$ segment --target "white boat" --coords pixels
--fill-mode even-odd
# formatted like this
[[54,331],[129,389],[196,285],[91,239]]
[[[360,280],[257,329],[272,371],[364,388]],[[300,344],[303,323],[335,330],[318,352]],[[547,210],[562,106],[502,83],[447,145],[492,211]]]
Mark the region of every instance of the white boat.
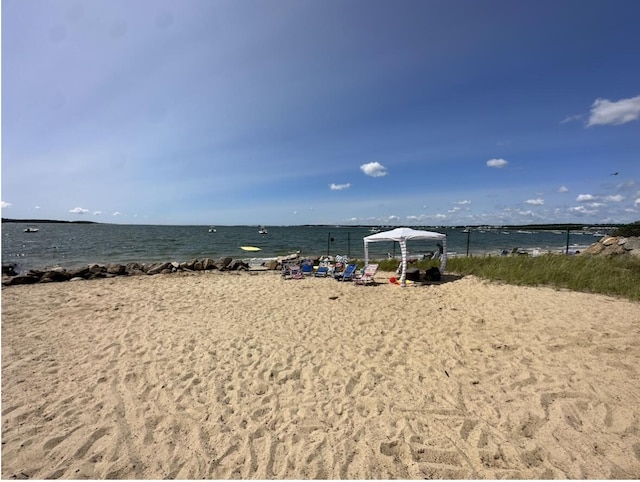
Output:
[[39,231],[39,229],[34,227],[28,227],[23,230],[26,233],[34,233]]
[[266,227],[262,226],[260,226],[258,233],[261,234],[265,235],[268,234]]
[[380,229],[376,227],[373,227],[369,229],[369,232],[372,233],[377,233],[382,231]]
[[213,226],[211,226],[208,231],[210,233],[214,233],[216,232],[216,228]]

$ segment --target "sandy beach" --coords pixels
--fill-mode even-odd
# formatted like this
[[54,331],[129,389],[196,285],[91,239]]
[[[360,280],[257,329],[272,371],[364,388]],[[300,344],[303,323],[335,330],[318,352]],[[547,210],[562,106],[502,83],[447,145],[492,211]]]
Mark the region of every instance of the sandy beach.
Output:
[[428,286],[402,288],[386,282],[391,273],[377,274],[378,286],[358,286],[329,279],[282,280],[278,272],[222,272],[217,271],[5,287],[2,291],[2,478],[271,479],[367,479],[640,478],[640,304],[610,297],[544,288],[515,287],[466,277]]

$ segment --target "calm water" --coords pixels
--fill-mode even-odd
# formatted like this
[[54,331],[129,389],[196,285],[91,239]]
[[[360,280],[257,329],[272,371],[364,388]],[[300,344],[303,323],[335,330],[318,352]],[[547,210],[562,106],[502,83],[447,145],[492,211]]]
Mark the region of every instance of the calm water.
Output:
[[[241,259],[262,258],[266,259],[299,251],[306,255],[343,254],[358,258],[364,258],[363,237],[371,234],[367,228],[343,227],[269,226],[267,235],[258,234],[258,226],[216,226],[217,233],[208,233],[208,226],[172,226],[93,224],[38,224],[39,233],[26,233],[22,231],[29,225],[21,223],[2,223],[2,263],[17,263],[19,271],[57,266],[68,268],[77,267],[92,263],[115,263],[167,261],[187,261],[197,258],[228,256]],[[514,231],[505,234],[500,230],[473,231],[468,235],[460,229],[446,228],[441,229],[425,228],[447,234],[448,251],[454,255],[466,255],[469,236],[469,254],[499,254],[503,249],[510,250],[517,247],[529,250],[537,249],[542,252],[565,250],[567,234],[544,231],[521,233]],[[392,242],[370,243],[370,257],[375,258],[386,258],[388,253],[400,256],[399,246]],[[438,249],[434,241],[411,241],[408,247],[410,256],[417,256]],[[598,240],[591,235],[572,233],[569,240],[571,249],[583,249]],[[256,246],[262,249],[256,253],[241,251],[240,246]]]

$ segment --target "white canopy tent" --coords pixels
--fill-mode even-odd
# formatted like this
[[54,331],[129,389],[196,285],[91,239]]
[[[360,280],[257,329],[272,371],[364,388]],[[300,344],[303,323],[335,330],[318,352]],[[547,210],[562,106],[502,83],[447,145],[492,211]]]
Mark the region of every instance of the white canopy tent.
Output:
[[410,229],[412,228],[401,227],[388,231],[378,233],[364,237],[365,266],[369,263],[368,250],[368,244],[372,242],[392,241],[400,243],[402,262],[402,271],[400,281],[401,285],[405,287],[406,281],[407,249],[406,242],[409,240],[436,240],[442,242],[443,251],[441,257],[440,270],[443,274],[446,267],[446,235],[434,232]]

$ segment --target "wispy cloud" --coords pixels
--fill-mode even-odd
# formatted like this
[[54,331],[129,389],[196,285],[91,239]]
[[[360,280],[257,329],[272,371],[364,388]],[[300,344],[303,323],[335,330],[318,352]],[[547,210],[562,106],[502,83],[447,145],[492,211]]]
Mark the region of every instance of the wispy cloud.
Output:
[[569,189],[565,186],[563,185],[558,188],[557,192],[561,193],[565,193],[569,191]]
[[117,211],[113,213],[113,216],[119,216],[123,213],[121,213]]
[[89,211],[90,210],[79,207],[75,207],[77,208],[70,209],[69,212],[75,214],[85,214],[89,212]]
[[624,196],[620,195],[609,195],[604,198],[605,201],[610,202],[620,202],[624,200],[625,198]]
[[589,194],[579,194],[576,199],[576,202],[587,202],[594,201],[598,198],[596,196]]
[[537,198],[535,199],[530,199],[525,201],[525,203],[532,205],[542,205],[544,204],[544,200],[541,198]]
[[94,216],[98,216],[102,214],[102,211],[94,211],[93,214]]
[[13,204],[3,201],[0,202],[0,207],[3,208],[7,208],[11,206]]
[[492,159],[488,161],[487,161],[486,165],[489,167],[496,168],[502,168],[508,165],[508,161],[507,161],[503,159]]
[[586,127],[597,125],[618,125],[640,119],[640,95],[635,97],[612,102],[606,99],[597,99],[592,105],[590,117]]
[[582,113],[577,115],[575,115],[564,117],[566,118],[561,121],[561,124],[565,124],[570,122],[577,121],[581,120],[583,117]]
[[350,183],[338,184],[333,183],[329,185],[329,186],[331,190],[344,190],[350,188],[351,184]]
[[372,162],[365,164],[361,165],[360,168],[366,175],[373,177],[379,177],[386,176],[388,173],[383,165],[378,162]]
[[462,205],[470,205],[472,202],[469,200],[463,200],[461,201],[456,202],[453,204]]

